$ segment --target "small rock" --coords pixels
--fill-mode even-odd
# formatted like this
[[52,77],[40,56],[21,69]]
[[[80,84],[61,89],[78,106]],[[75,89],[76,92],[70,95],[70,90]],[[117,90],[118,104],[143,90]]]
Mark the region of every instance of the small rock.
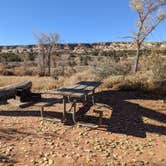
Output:
[[48,164],[51,165],[55,162],[54,161],[50,159],[49,158]]
[[44,161],[48,161],[48,158],[44,157],[43,159]]

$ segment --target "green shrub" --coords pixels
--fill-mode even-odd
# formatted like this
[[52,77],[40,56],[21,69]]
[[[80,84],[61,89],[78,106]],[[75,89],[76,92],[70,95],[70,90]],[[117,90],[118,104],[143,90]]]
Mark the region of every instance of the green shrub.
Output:
[[36,58],[38,54],[36,53],[30,53],[28,54],[28,58],[30,61],[34,61]]
[[148,79],[149,77],[149,80],[153,82],[154,81],[159,81],[166,80],[166,57],[156,54],[149,56],[143,58],[142,61],[141,66],[142,64],[142,71],[149,71],[149,74],[150,72]]
[[20,62],[21,60],[20,56],[18,54],[12,53],[1,53],[0,56],[0,62]]
[[88,65],[88,63],[91,59],[91,57],[87,55],[83,55],[81,56],[80,57],[80,64],[82,65],[86,65],[84,66]]
[[131,72],[131,68],[132,64],[128,63],[116,63],[115,61],[113,62],[107,62],[101,65],[102,66],[97,66],[94,71],[94,72],[96,75],[98,77],[103,79],[109,77],[107,76],[125,75]]

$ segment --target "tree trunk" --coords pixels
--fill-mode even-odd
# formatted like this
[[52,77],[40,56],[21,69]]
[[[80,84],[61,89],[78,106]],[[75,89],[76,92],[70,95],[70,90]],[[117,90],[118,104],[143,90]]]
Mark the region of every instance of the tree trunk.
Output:
[[62,68],[62,74],[64,77],[65,73],[65,65],[63,63]]
[[44,77],[46,74],[46,57],[44,51],[43,53],[43,60],[42,73]]
[[138,70],[139,61],[140,53],[140,45],[141,44],[137,43],[137,49],[135,63],[134,70],[135,74]]
[[48,76],[52,75],[51,74],[51,55],[49,53],[48,60]]
[[39,53],[38,57],[39,55],[38,60],[38,66],[39,72],[39,76],[45,76],[45,58],[43,50]]

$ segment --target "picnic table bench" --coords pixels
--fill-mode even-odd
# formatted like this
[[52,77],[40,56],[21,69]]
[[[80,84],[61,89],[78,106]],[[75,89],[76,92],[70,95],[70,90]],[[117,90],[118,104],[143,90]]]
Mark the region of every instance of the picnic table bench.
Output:
[[8,100],[8,103],[12,104],[12,105],[23,109],[24,108],[32,107],[36,107],[40,108],[40,114],[43,119],[43,116],[44,108],[52,106],[57,103],[56,99],[54,98],[41,98],[39,99],[41,100],[35,101],[31,100],[33,101],[22,102],[19,100],[12,99]]
[[0,104],[5,104],[9,103],[17,107],[22,108],[26,108],[32,106],[40,107],[41,117],[43,117],[43,112],[45,107],[47,107],[51,106],[56,103],[56,100],[53,98],[43,98],[41,97],[41,93],[32,93],[31,90],[32,86],[32,82],[30,81],[23,81],[25,82],[21,82],[14,84],[2,87],[0,87]]
[[82,97],[84,101],[83,102],[84,104],[88,102],[89,102],[88,97],[89,94],[91,94],[91,100],[94,106],[95,102],[95,89],[102,84],[100,83],[102,82],[86,81],[81,81],[69,87],[62,88],[54,91],[50,91],[49,94],[59,95],[63,97],[63,117],[62,121],[64,121],[66,120],[66,116],[67,112],[66,105],[68,101],[71,103],[71,108],[67,111],[72,112],[72,118],[74,123],[77,123],[76,118],[76,108],[78,100],[80,100]]

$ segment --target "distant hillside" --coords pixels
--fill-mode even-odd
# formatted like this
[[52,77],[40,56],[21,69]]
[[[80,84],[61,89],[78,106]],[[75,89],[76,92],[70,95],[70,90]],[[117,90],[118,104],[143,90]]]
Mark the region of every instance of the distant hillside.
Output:
[[[62,51],[67,51],[75,53],[79,53],[97,50],[109,51],[110,50],[135,50],[133,43],[129,42],[104,42],[102,43],[79,43],[81,44],[77,43],[69,44],[71,43],[65,44],[58,44],[58,49]],[[15,53],[26,53],[26,52],[30,53],[34,52],[38,52],[38,46],[34,45],[16,45],[14,46],[0,46],[0,53],[8,53],[6,52]],[[164,50],[166,49],[166,42],[145,42],[143,48],[145,49]]]

